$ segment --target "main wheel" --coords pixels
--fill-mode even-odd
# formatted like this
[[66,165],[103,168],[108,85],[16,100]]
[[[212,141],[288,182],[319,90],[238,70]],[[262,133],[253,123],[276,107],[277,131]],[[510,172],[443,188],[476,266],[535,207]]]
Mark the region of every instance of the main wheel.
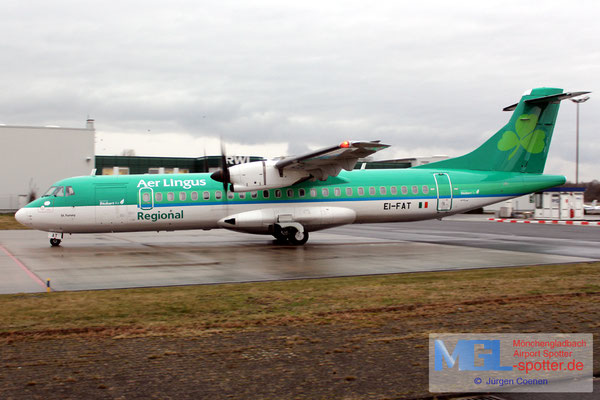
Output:
[[60,245],[61,241],[60,239],[52,238],[51,240],[50,238],[50,243],[52,247],[56,247]]
[[275,237],[277,244],[284,244],[288,243],[288,238],[286,235],[278,225],[275,225],[273,231],[272,235]]
[[308,232],[299,232],[296,228],[290,227],[291,228],[287,228],[287,237],[290,244],[295,245],[303,245],[307,242],[309,237]]

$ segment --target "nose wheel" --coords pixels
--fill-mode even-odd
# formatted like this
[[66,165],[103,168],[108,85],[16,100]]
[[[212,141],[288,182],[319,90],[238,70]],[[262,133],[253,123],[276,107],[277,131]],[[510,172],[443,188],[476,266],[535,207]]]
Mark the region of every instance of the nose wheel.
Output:
[[63,238],[63,233],[50,232],[48,233],[48,237],[50,240],[50,245],[53,247],[58,247],[60,244]]

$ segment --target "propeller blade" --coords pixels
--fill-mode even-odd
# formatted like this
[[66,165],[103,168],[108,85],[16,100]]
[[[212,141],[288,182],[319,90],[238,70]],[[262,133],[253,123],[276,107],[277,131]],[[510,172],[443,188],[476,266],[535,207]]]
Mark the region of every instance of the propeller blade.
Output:
[[227,164],[226,155],[225,149],[223,141],[221,141],[221,167],[223,187],[224,193],[224,197],[227,198],[227,193],[229,184],[231,183],[230,181],[230,177],[229,168]]
[[[221,182],[225,185],[230,183],[230,177],[229,168],[226,161],[226,157],[224,149],[223,144],[221,144],[221,153],[219,165],[220,169],[216,171],[211,174],[211,178],[216,181]],[[226,189],[225,187],[224,185],[224,189]]]

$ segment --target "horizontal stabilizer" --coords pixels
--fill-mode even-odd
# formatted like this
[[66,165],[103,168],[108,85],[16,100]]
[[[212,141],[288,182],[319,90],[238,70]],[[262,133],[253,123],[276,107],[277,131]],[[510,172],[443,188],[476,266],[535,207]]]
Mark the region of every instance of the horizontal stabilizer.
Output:
[[[525,103],[529,104],[548,103],[559,102],[566,99],[579,96],[590,93],[591,92],[585,91],[580,92],[569,92],[565,93],[546,96],[541,97],[527,100],[525,100]],[[512,111],[516,108],[519,103],[514,104],[504,108],[503,111]]]

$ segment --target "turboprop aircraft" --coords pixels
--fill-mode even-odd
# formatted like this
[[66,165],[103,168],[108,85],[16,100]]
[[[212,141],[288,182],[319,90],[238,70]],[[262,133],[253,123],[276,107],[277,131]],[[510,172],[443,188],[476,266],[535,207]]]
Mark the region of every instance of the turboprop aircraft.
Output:
[[513,113],[508,123],[478,148],[463,156],[406,169],[370,170],[353,170],[358,159],[390,147],[377,141],[349,141],[303,155],[268,161],[258,161],[227,167],[222,154],[222,169],[214,173],[158,175],[87,176],[70,178],[56,182],[42,197],[33,201],[16,213],[16,219],[24,225],[49,232],[51,246],[58,246],[66,233],[162,231],[223,228],[247,233],[273,235],[278,241],[295,245],[305,245],[310,232],[346,224],[412,221],[441,218],[551,187],[564,184],[565,176],[542,175],[544,168],[561,100],[581,95],[589,92],[564,93],[560,88],[537,88],[526,92],[519,102],[503,109]]

